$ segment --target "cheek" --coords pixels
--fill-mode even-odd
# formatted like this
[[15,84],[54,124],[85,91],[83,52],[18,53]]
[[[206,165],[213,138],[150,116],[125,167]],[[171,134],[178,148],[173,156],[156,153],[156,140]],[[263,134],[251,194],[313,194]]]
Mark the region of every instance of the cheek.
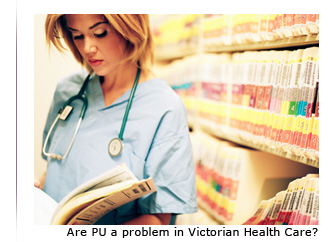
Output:
[[103,48],[108,54],[119,57],[123,56],[125,52],[126,45],[126,41],[121,37],[115,34],[110,34],[108,38],[103,42]]
[[84,57],[84,44],[80,42],[77,41],[75,42],[74,43],[76,47],[76,48],[80,54]]
[[122,45],[122,44],[112,41],[102,46],[102,48],[100,49],[103,53],[104,54],[110,58],[115,59],[120,59],[124,57],[125,50],[125,46]]

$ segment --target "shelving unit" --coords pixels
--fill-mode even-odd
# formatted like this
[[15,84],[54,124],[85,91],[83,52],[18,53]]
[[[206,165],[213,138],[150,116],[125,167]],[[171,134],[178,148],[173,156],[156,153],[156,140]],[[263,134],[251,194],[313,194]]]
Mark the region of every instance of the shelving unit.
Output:
[[[318,168],[319,168],[319,161],[305,156],[306,155],[297,155],[289,151],[283,151],[269,147],[265,144],[258,144],[253,142],[249,142],[244,138],[237,134],[236,130],[230,130],[230,127],[225,127],[220,129],[218,125],[218,129],[212,128],[213,124],[208,124],[210,125],[194,122],[190,123],[191,128],[199,128],[204,130],[209,133],[222,139],[228,140],[237,144],[266,152],[286,158],[298,162]],[[274,41],[263,43],[259,43],[235,46],[221,47],[213,47],[205,48],[206,53],[233,52],[239,52],[251,50],[269,50],[292,47],[303,48],[301,47],[316,46],[319,44],[319,34],[315,35],[303,36],[282,40]],[[169,61],[182,58],[193,55],[198,54],[197,48],[193,48],[187,49],[182,49],[176,50],[172,49],[168,51],[166,50],[159,52],[156,57],[157,61]]]
[[[202,48],[205,53],[211,53],[234,52],[252,51],[265,50],[271,50],[291,48],[297,48],[313,46],[319,46],[319,34],[313,34],[315,35],[302,36],[294,37],[286,39],[264,42],[254,43],[250,43],[238,45],[227,45],[220,46],[216,45],[206,46]],[[155,57],[156,61],[171,61],[176,59],[180,59],[185,57],[199,54],[198,46],[194,47],[186,48],[177,48],[173,47],[161,48],[157,49]]]
[[289,48],[302,47],[306,46],[307,47],[315,45],[315,46],[319,44],[319,34],[315,34],[313,35],[293,37],[285,39],[271,41],[255,43],[249,43],[240,45],[230,46],[213,46],[205,47],[204,50],[207,53],[231,52],[251,51],[266,50],[284,49]]
[[155,54],[156,61],[170,61],[172,60],[184,58],[184,57],[193,55],[197,54],[197,49],[196,47],[186,48],[175,49],[171,47],[167,48],[163,48],[158,50],[156,50],[156,56]]
[[[308,48],[314,46],[319,46],[319,33],[274,40],[253,43],[248,42],[244,44],[230,45],[211,43],[207,44],[203,42],[202,32],[200,32],[197,46],[192,45],[188,48],[184,47],[181,43],[180,48],[174,48],[174,44],[157,48],[155,57],[158,62],[166,64],[175,60],[179,60],[183,58],[194,56],[198,56],[198,59],[205,54],[236,53],[237,52],[271,50],[291,50]],[[290,165],[291,169],[297,169],[301,166],[307,167],[309,172],[318,172],[319,168],[319,159],[317,156],[314,158],[304,152],[301,154],[297,154],[283,146],[283,148],[277,143],[272,143],[263,139],[256,139],[244,134],[242,131],[223,124],[217,124],[201,118],[196,114],[190,113],[188,122],[191,129],[200,131],[222,140],[230,141],[238,146],[244,146],[255,150],[262,151],[262,154],[269,154],[278,156],[278,161],[283,162],[295,162]],[[211,209],[199,199],[199,206],[205,210],[221,224],[230,224],[222,219],[223,218],[208,210]],[[186,97],[187,101],[192,102],[191,106],[200,102],[200,98],[192,101],[192,97]],[[250,174],[248,173],[245,178],[250,180]],[[294,170],[293,175],[300,175]],[[260,165],[255,163],[254,167],[259,167]],[[242,186],[241,191],[245,190]],[[249,161],[250,164],[255,161]],[[251,167],[248,163],[246,166]],[[238,202],[243,205],[245,203]],[[202,26],[199,30],[202,31]],[[243,207],[241,212],[244,212]]]
[[254,141],[248,141],[235,130],[232,130],[228,127],[223,128],[225,129],[220,129],[219,125],[219,129],[216,129],[212,127],[214,126],[201,124],[200,123],[199,127],[206,132],[212,135],[220,138],[226,140],[233,142],[240,145],[258,150],[269,153],[301,163],[317,168],[319,168],[319,161],[313,159],[298,155],[296,155],[292,153],[287,151],[283,151],[279,149],[268,147],[270,146],[259,143],[254,143]]

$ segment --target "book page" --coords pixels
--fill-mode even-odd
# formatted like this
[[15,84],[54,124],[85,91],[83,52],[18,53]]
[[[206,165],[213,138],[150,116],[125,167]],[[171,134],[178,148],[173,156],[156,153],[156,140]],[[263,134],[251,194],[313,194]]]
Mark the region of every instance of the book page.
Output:
[[59,204],[43,191],[41,189],[34,187],[34,216],[35,224],[38,225],[49,225],[51,221],[52,216],[57,206]]
[[[69,216],[64,219],[62,217],[62,221],[58,221],[62,224],[66,223],[70,225],[82,225],[93,224],[97,221],[103,216],[113,210],[123,205],[143,196],[151,193],[156,191],[156,188],[152,179],[153,178],[149,178],[125,187],[126,188],[119,189],[108,194],[104,197],[95,202],[92,203],[74,216]],[[68,222],[67,218],[71,218]]]
[[137,182],[138,180],[128,168],[125,164],[122,164],[92,179],[81,185],[68,194],[67,196],[60,201],[59,206],[60,207],[61,207],[69,200],[78,194],[79,194],[86,191],[95,189],[126,181],[130,180],[133,182]]
[[120,183],[119,183],[109,186],[97,189],[92,190],[79,194],[71,199],[66,203],[62,206],[60,210],[57,210],[57,212],[52,220],[53,221],[59,221],[58,223],[62,224],[75,214],[80,212],[83,209],[97,201],[97,200],[102,198],[122,189],[122,188],[127,187],[133,184],[133,182],[131,181],[125,181]]
[[138,181],[137,179],[124,163],[90,180],[76,188],[61,200],[55,212],[56,215],[66,203],[71,199],[77,195],[87,191],[92,190],[111,185],[127,181],[129,181],[133,183]]

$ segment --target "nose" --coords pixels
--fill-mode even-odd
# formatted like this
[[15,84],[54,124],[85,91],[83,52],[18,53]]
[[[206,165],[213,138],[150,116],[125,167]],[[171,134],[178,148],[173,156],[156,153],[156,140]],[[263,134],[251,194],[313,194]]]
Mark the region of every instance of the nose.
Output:
[[84,45],[84,51],[87,55],[91,55],[96,53],[97,49],[96,43],[90,38],[85,38]]

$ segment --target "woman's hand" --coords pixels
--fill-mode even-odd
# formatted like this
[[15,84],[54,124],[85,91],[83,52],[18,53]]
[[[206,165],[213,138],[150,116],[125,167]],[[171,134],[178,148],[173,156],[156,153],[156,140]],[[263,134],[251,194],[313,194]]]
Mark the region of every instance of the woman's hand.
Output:
[[34,179],[34,186],[38,188],[43,189],[45,179],[46,175],[46,172],[39,178],[35,176]]
[[34,186],[38,188],[40,187],[40,180],[36,177],[34,177]]

